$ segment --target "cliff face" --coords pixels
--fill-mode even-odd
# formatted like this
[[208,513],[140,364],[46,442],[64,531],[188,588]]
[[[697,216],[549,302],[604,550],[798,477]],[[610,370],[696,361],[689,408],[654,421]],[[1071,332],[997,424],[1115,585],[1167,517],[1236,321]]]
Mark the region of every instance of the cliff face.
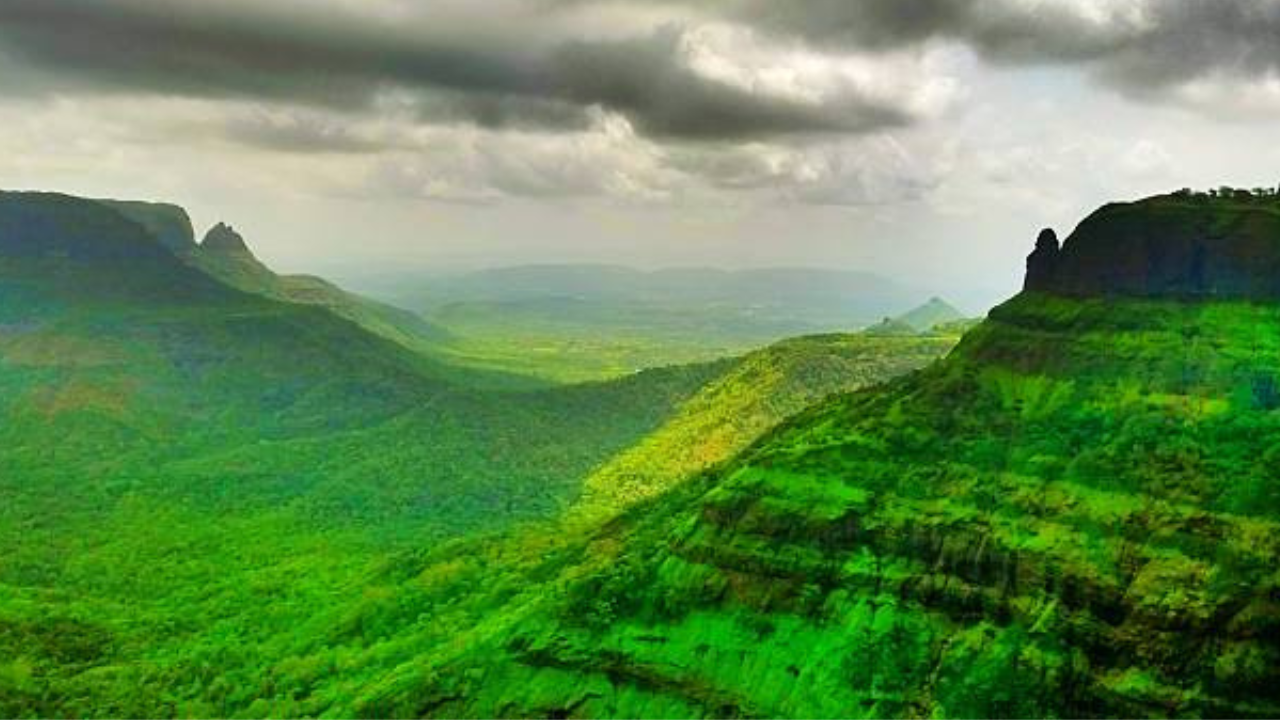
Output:
[[131,201],[104,200],[99,202],[142,226],[149,232],[164,246],[178,255],[187,255],[195,249],[194,231],[190,217],[184,208],[172,204]]
[[1025,290],[1077,297],[1098,296],[1280,300],[1280,202],[1273,198],[1234,199],[1199,197],[1162,196],[1134,203],[1107,205],[1085,220],[1059,249],[1053,231],[1043,232],[1027,262]]

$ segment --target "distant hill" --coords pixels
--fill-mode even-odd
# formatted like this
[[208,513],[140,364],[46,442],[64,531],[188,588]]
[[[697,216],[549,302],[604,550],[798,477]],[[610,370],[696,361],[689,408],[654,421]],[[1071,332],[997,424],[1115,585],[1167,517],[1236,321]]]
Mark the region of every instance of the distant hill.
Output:
[[687,309],[711,307],[751,314],[764,321],[797,323],[811,328],[854,328],[909,305],[918,292],[871,273],[795,268],[784,268],[732,271],[704,268],[678,268],[650,271],[607,265],[535,265],[500,268],[432,279],[429,286],[388,291],[401,305],[426,310],[445,304],[471,302],[518,302],[563,297],[610,305],[621,304]]
[[906,337],[918,335],[922,332],[911,324],[903,320],[894,318],[885,318],[880,322],[866,328],[861,332],[865,335],[887,337]]
[[788,337],[850,331],[911,306],[923,293],[868,273],[788,268],[735,271],[685,267],[650,272],[610,265],[548,265],[501,268],[454,276],[436,277],[396,289],[384,289],[379,296],[422,311],[432,322],[450,331],[455,337],[446,350],[460,361],[563,381],[616,377],[639,368],[706,360],[751,351]]
[[923,304],[895,318],[895,320],[911,327],[921,332],[926,332],[937,326],[951,323],[966,319],[964,314],[941,298],[935,296]]

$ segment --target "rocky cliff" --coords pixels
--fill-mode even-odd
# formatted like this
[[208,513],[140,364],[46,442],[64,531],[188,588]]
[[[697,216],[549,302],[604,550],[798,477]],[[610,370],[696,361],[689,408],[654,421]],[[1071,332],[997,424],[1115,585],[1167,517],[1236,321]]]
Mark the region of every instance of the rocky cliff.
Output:
[[1220,197],[1180,194],[1105,206],[1083,221],[1060,247],[1052,230],[1044,230],[1027,262],[1026,290],[1068,296],[1116,296],[1157,298],[1280,299],[1280,201],[1274,196]]

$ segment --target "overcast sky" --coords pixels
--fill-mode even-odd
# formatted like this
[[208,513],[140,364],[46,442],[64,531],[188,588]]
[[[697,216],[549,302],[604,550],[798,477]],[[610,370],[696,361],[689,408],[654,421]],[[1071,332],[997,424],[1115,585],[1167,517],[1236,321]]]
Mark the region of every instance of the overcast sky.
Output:
[[241,229],[260,255],[279,269],[317,271],[342,277],[382,271],[437,270],[534,262],[617,262],[637,265],[814,266],[871,270],[960,295],[997,297],[1017,287],[1024,256],[1043,225],[1065,232],[1099,203],[1179,188],[1280,184],[1280,2],[1271,0],[253,0],[0,0],[0,187],[178,202],[189,209],[201,230],[221,219]]

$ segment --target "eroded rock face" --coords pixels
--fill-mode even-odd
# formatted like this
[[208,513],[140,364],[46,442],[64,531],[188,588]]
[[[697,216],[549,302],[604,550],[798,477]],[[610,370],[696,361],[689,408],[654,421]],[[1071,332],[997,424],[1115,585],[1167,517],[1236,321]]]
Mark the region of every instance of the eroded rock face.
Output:
[[1280,203],[1259,201],[1245,203],[1211,199],[1188,200],[1172,197],[1159,197],[1134,203],[1107,205],[1085,220],[1058,250],[1052,231],[1043,232],[1028,260],[1025,289],[1075,297],[1106,296],[1280,300]]
[[1051,286],[1055,271],[1060,250],[1060,244],[1055,231],[1051,229],[1045,229],[1039,234],[1034,251],[1027,257],[1027,268],[1024,289],[1033,291],[1048,290]]

